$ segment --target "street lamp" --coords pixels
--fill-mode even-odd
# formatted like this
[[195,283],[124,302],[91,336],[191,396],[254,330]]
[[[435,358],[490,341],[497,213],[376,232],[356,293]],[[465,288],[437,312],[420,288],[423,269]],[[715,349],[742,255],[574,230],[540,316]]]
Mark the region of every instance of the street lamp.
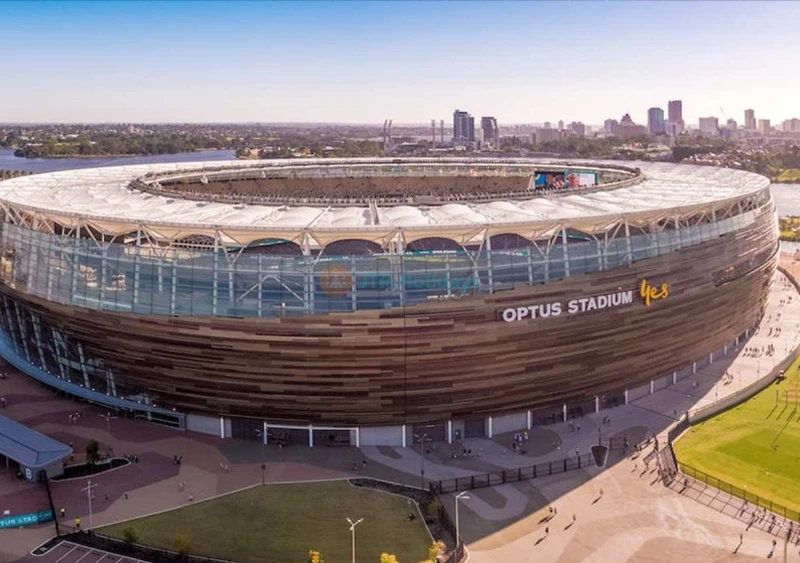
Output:
[[261,466],[262,480],[262,486],[265,485],[265,456],[266,436],[262,430],[255,429],[255,434],[260,438],[262,447],[262,462]]
[[425,462],[424,453],[424,443],[427,438],[427,433],[422,433],[421,435],[413,434],[413,436],[420,444],[421,468],[420,472],[421,476],[421,488],[425,490],[425,481],[424,477],[425,473],[424,468],[424,460]]
[[460,539],[459,518],[459,500],[466,500],[472,498],[467,495],[467,491],[463,491],[456,495],[454,503],[455,507],[455,511],[456,543],[456,549],[457,551],[461,541]]
[[107,424],[108,441],[107,442],[107,452],[110,456],[111,444],[111,438],[112,438],[110,430],[110,420],[119,418],[117,416],[113,416],[111,412],[107,412],[106,414],[100,414],[99,417],[104,418]]
[[355,528],[359,523],[363,522],[363,518],[360,519],[354,522],[349,518],[346,518],[346,520],[350,525],[350,529],[352,537],[352,563],[355,563],[356,559],[355,553]]
[[99,485],[92,483],[91,479],[88,479],[86,488],[81,489],[87,492],[88,503],[89,513],[89,531],[93,530],[93,514],[92,505],[93,489]]

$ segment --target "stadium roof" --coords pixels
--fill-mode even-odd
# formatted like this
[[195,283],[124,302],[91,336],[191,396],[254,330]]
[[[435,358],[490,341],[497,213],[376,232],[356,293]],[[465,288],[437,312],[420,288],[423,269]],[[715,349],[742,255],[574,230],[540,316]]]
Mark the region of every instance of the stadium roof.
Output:
[[397,163],[409,165],[439,162],[447,164],[469,163],[524,164],[546,170],[548,165],[562,167],[566,164],[585,169],[595,165],[640,166],[645,180],[633,186],[605,191],[600,190],[570,195],[474,203],[464,202],[428,205],[325,207],[207,202],[163,196],[132,190],[128,186],[135,179],[146,175],[256,166],[252,161],[163,164],[81,169],[20,177],[0,182],[0,204],[26,213],[43,216],[65,226],[88,225],[103,233],[119,235],[144,227],[171,239],[212,231],[226,231],[236,242],[247,242],[270,236],[294,239],[302,231],[313,231],[318,241],[340,239],[345,235],[378,240],[398,231],[419,231],[409,239],[451,232],[463,237],[479,229],[515,225],[513,232],[544,231],[543,224],[565,223],[608,224],[621,216],[629,217],[635,225],[662,215],[665,209],[682,209],[688,214],[748,196],[766,188],[770,181],[762,176],[744,171],[714,167],[663,163],[642,163],[574,160],[569,162],[539,159],[406,159],[331,159],[258,161],[257,166],[356,164],[382,164]]
[[23,466],[33,469],[41,468],[69,456],[72,452],[71,448],[28,427],[4,416],[0,416],[0,453]]

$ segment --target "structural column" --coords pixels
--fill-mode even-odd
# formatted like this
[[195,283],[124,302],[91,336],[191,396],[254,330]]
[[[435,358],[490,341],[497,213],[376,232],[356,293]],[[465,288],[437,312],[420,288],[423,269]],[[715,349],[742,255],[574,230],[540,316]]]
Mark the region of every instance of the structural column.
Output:
[[562,227],[561,233],[562,239],[562,245],[564,265],[564,269],[565,277],[570,277],[569,255],[568,246],[568,238],[566,228]]

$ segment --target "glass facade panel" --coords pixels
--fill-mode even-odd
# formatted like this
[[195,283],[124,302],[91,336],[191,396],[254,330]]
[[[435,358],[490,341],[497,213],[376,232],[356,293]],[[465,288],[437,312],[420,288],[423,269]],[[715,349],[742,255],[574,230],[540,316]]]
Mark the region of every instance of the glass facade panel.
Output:
[[597,271],[699,244],[750,224],[762,213],[770,213],[771,204],[724,220],[646,234],[561,244],[560,240],[537,247],[450,252],[420,251],[398,255],[380,254],[349,256],[285,256],[196,248],[140,247],[35,231],[6,222],[2,226],[2,282],[20,291],[60,303],[105,310],[147,314],[193,316],[271,317],[385,308],[422,303],[429,300],[495,292]]

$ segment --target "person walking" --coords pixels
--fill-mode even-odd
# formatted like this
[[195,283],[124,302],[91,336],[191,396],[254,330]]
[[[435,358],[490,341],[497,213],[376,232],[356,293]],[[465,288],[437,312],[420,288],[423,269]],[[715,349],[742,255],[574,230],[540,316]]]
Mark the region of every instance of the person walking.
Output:
[[62,506],[60,509],[60,517],[63,519],[65,517],[66,511],[65,507]]
[[81,520],[79,517],[75,517],[74,522],[76,530],[80,530],[81,526]]

